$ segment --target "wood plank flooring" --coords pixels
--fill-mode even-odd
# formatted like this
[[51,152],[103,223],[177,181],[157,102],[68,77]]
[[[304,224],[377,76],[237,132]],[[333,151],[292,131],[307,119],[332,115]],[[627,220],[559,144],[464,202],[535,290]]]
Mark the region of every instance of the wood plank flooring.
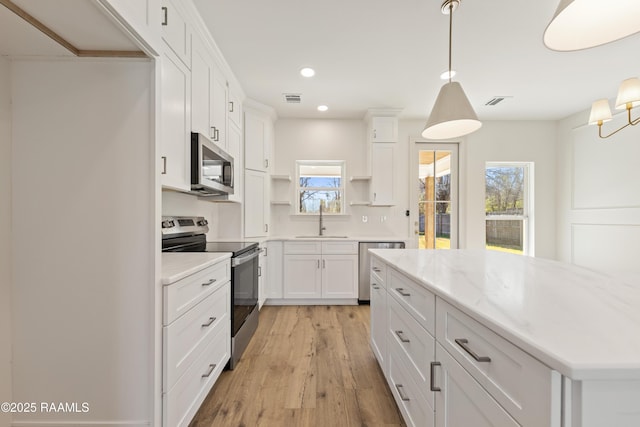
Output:
[[231,426],[235,427],[272,426],[283,427],[404,426],[396,405],[369,345],[369,305],[356,306],[264,306],[260,313],[260,324],[235,371],[224,371],[189,427]]

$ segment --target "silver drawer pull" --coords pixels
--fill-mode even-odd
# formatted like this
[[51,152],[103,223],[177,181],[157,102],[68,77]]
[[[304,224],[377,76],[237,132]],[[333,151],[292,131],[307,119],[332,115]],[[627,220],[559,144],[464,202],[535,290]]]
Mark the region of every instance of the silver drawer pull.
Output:
[[373,267],[373,271],[376,272],[381,272],[381,269],[377,267]]
[[439,362],[431,362],[430,365],[430,390],[436,392],[440,392],[441,388],[435,386],[435,374],[434,369],[436,366],[440,366],[442,364]]
[[401,342],[405,343],[409,343],[411,341],[403,336],[403,331],[399,330],[398,330],[394,332],[397,335]]
[[455,343],[459,345],[466,352],[473,358],[478,362],[491,362],[491,358],[487,356],[478,356],[468,345],[468,340],[463,338],[459,339],[455,339]]
[[202,323],[202,327],[208,327],[215,322],[216,318],[217,317],[210,317],[208,322],[203,324]]
[[202,283],[202,286],[208,286],[216,282],[218,280],[214,278],[215,279],[210,279],[208,282],[204,283]]
[[404,288],[396,288],[395,290],[401,295],[405,297],[407,297],[411,295],[410,293],[406,292],[404,292]]
[[403,390],[403,385],[401,384],[396,384],[395,386],[402,401],[406,401],[406,402],[410,401],[410,398],[405,395]]
[[381,288],[375,285],[377,284],[372,284],[373,289],[378,290]]
[[216,364],[210,364],[207,373],[203,374],[202,377],[202,378],[206,378],[210,376],[214,370],[216,366]]

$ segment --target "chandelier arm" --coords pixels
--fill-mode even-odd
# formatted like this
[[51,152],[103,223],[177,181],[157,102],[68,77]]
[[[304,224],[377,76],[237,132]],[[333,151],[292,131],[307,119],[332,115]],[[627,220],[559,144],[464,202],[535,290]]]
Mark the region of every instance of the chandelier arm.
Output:
[[631,112],[632,108],[627,108],[628,112],[628,124],[634,126],[640,123],[640,117],[637,118],[632,120]]
[[[602,124],[598,122],[599,136],[600,138],[605,139],[610,137],[614,135],[627,127],[631,125],[635,125],[632,123],[628,123],[614,131],[607,135],[603,136],[602,133]],[[636,120],[636,125],[640,120],[640,118]]]

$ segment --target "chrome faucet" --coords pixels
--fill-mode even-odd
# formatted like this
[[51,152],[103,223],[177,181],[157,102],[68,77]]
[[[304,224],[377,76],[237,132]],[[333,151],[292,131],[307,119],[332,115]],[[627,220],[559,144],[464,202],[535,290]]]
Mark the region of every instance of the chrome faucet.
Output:
[[321,199],[320,203],[319,212],[319,236],[321,236],[323,235],[323,231],[327,229],[323,225],[323,202]]

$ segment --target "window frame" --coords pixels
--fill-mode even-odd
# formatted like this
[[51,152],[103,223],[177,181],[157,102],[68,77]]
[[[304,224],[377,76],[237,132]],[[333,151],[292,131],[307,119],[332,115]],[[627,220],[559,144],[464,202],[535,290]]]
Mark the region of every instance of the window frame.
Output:
[[[346,160],[296,160],[295,162],[296,176],[294,193],[295,203],[295,215],[304,216],[320,215],[318,212],[308,212],[306,213],[300,212],[300,190],[307,189],[321,191],[339,191],[341,196],[340,199],[340,213],[333,213],[323,211],[323,215],[337,216],[342,215],[346,215]],[[340,166],[341,171],[340,182],[340,187],[300,187],[300,172],[301,166]]]
[[485,192],[483,201],[486,203],[487,196],[486,193],[486,170],[493,167],[516,168],[523,168],[523,211],[522,215],[502,215],[488,216],[485,208],[484,214],[485,236],[485,245],[487,244],[486,237],[486,228],[487,220],[496,220],[500,221],[513,220],[523,220],[523,250],[522,255],[529,256],[535,256],[533,233],[534,228],[533,215],[533,197],[534,191],[533,180],[534,162],[520,161],[511,161],[507,162],[495,161],[487,161],[485,164],[485,184],[484,186]]

